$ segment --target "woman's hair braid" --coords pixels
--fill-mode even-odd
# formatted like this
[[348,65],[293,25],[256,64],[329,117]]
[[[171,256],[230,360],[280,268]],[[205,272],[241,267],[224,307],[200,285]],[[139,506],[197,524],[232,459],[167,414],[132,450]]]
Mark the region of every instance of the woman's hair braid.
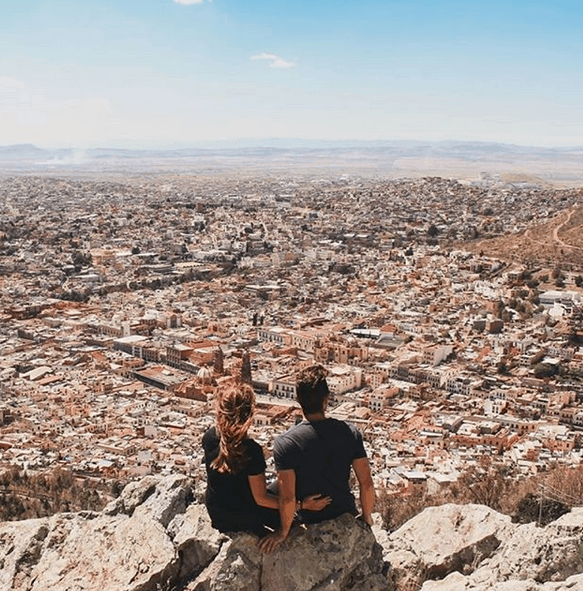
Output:
[[219,394],[218,399],[216,425],[220,441],[218,457],[211,463],[212,468],[222,473],[233,473],[239,471],[245,464],[247,460],[243,443],[253,419],[255,404],[255,397],[253,389],[245,384],[237,384],[226,388]]

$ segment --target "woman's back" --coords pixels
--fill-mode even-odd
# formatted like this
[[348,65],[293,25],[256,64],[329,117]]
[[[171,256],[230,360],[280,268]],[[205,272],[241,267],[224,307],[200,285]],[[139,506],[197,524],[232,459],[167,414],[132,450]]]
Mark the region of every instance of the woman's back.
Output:
[[259,508],[254,499],[251,490],[248,477],[264,473],[266,466],[261,447],[254,440],[247,438],[241,442],[245,452],[245,459],[241,468],[234,472],[220,472],[213,468],[212,464],[219,454],[220,440],[216,429],[212,427],[203,436],[202,443],[207,474],[207,488],[205,502],[214,527],[222,531],[253,531],[257,523]]

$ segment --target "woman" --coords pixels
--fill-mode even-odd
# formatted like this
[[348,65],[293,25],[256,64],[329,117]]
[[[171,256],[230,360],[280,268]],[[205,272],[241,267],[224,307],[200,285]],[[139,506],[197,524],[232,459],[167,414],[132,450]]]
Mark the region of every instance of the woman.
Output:
[[[252,387],[244,384],[237,384],[222,391],[218,398],[216,426],[208,430],[203,437],[202,443],[207,474],[207,487],[205,501],[213,526],[221,532],[249,531],[261,537],[279,527],[278,497],[267,491],[265,473],[266,465],[260,445],[248,437],[248,430],[252,423],[255,404],[255,397]],[[329,504],[330,498],[319,495],[313,495],[298,503],[300,509],[314,511],[320,510]]]

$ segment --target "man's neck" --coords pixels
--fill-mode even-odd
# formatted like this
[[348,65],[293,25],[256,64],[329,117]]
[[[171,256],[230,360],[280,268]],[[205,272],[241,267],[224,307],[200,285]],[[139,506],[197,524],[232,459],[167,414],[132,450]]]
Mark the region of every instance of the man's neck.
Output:
[[324,411],[321,412],[305,415],[306,420],[310,422],[316,422],[326,420],[326,417]]

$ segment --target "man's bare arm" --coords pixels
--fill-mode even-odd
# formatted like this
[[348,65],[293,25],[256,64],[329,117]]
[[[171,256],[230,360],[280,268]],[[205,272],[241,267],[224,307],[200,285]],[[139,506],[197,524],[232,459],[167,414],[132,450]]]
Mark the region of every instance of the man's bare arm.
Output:
[[281,524],[279,531],[273,533],[262,539],[259,543],[259,547],[263,552],[270,553],[279,547],[287,537],[292,525],[296,509],[295,483],[296,479],[295,472],[293,469],[278,471],[278,486],[279,508]]
[[372,513],[375,501],[375,492],[368,459],[365,457],[353,460],[352,466],[357,478],[359,485],[359,497],[362,513],[362,518],[367,524],[372,525]]

